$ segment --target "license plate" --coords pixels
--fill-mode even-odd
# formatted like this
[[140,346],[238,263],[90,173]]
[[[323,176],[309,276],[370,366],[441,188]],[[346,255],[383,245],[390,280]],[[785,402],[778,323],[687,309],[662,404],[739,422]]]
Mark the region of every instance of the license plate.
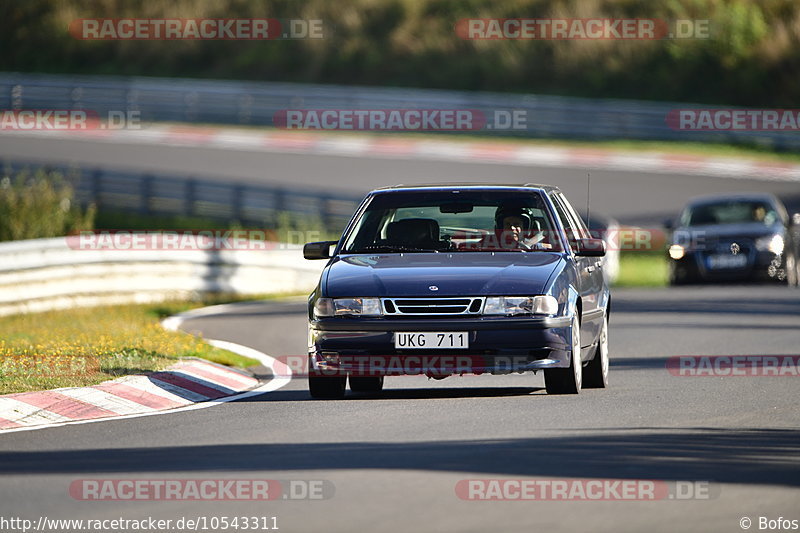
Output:
[[396,332],[394,338],[395,349],[464,349],[468,348],[468,332]]
[[744,255],[721,254],[719,255],[710,255],[707,259],[708,268],[713,269],[738,268],[746,266],[747,262],[747,257]]

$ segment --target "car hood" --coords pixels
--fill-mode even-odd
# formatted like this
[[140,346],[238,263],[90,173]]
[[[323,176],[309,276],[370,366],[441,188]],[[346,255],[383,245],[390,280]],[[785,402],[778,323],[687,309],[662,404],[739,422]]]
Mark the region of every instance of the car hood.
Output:
[[424,253],[399,254],[355,255],[339,256],[328,266],[323,276],[323,294],[330,297],[365,296],[393,297],[397,296],[412,297],[485,295],[517,295],[542,294],[548,280],[561,259],[561,254],[545,252],[524,253],[518,252],[484,253],[478,252],[428,254]]

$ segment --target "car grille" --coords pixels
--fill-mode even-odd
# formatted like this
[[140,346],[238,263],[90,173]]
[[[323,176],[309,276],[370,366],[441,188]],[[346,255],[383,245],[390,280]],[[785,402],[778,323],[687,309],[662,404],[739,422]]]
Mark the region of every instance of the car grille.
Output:
[[751,253],[754,247],[752,239],[743,238],[739,239],[731,238],[711,238],[706,240],[705,244],[702,251],[705,256],[717,254],[726,255],[732,254],[732,245],[736,244],[738,247],[737,254],[741,254],[747,256]]
[[484,298],[478,297],[464,297],[462,298],[390,298],[382,299],[385,315],[393,315],[397,316],[410,315],[420,316],[443,315],[447,316],[458,315],[479,315],[483,307]]

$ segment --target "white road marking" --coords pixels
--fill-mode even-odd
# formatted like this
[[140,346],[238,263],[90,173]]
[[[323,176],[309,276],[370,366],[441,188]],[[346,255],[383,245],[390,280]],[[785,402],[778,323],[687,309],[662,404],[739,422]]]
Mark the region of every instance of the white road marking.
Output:
[[89,387],[62,389],[58,391],[61,394],[103,409],[114,412],[119,415],[126,415],[153,411],[153,408],[140,404],[112,394],[105,391]]
[[122,130],[106,131],[107,135],[77,137],[73,132],[57,131],[0,131],[0,135],[31,136],[76,139],[88,139],[93,141],[123,144],[127,143],[178,146],[216,146],[222,149],[279,153],[311,153],[320,155],[390,159],[407,159],[422,158],[427,160],[483,162],[493,164],[617,170],[634,172],[642,169],[656,173],[680,173],[728,178],[773,181],[800,181],[800,165],[782,166],[780,162],[775,162],[773,167],[767,162],[737,158],[723,161],[719,158],[701,158],[696,161],[689,161],[673,158],[668,154],[645,154],[641,156],[611,151],[583,161],[579,149],[524,147],[504,153],[491,150],[498,145],[487,143],[486,157],[481,157],[473,152],[480,149],[477,143],[421,140],[411,142],[410,152],[401,154],[369,150],[371,139],[362,137],[334,138],[312,138],[289,149],[285,143],[264,134],[222,129],[208,134],[170,131],[170,126],[148,126],[141,130]]
[[[70,418],[43,409],[12,398],[0,398],[0,417],[24,426],[36,424],[41,424],[49,426],[71,420]],[[0,430],[1,433],[29,428],[14,428],[7,430]]]
[[[8,429],[0,431],[0,435],[13,432],[28,431],[71,425],[106,422],[149,416],[165,415],[213,407],[219,404],[243,399],[263,394],[277,390],[288,384],[291,380],[290,370],[281,368],[280,372],[290,374],[284,377],[275,377],[267,383],[252,390],[230,396],[177,408],[151,412],[126,415],[108,418],[51,423],[35,426]],[[212,339],[205,339],[211,344],[231,351],[244,356],[256,359],[264,366],[273,370],[273,374],[279,376],[279,371],[274,371],[274,365],[281,365],[281,363],[268,355],[249,347],[226,341],[220,341]],[[133,386],[132,383],[124,384]]]

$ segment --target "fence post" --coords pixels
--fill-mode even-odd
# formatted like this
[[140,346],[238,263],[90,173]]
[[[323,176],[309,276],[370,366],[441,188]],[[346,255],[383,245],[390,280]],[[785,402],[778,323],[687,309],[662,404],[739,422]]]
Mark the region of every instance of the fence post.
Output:
[[234,185],[232,193],[233,196],[232,201],[232,214],[235,219],[240,222],[242,221],[243,211],[243,200],[245,191],[245,187],[242,185]]
[[319,211],[322,222],[324,227],[328,229],[333,226],[333,215],[330,208],[331,204],[331,197],[322,194],[319,198]]
[[193,177],[186,180],[185,200],[184,205],[184,215],[191,217],[195,215],[196,187],[196,181]]
[[91,199],[89,203],[94,203],[98,210],[101,206],[102,184],[102,171],[99,169],[95,169],[91,175],[91,180],[90,189]]
[[273,219],[273,223],[276,228],[280,225],[280,213],[286,210],[286,194],[284,190],[280,188],[276,188],[273,190],[274,206]]
[[151,213],[150,204],[150,199],[152,192],[152,188],[153,176],[148,174],[142,177],[140,184],[140,213],[144,215],[148,215]]

